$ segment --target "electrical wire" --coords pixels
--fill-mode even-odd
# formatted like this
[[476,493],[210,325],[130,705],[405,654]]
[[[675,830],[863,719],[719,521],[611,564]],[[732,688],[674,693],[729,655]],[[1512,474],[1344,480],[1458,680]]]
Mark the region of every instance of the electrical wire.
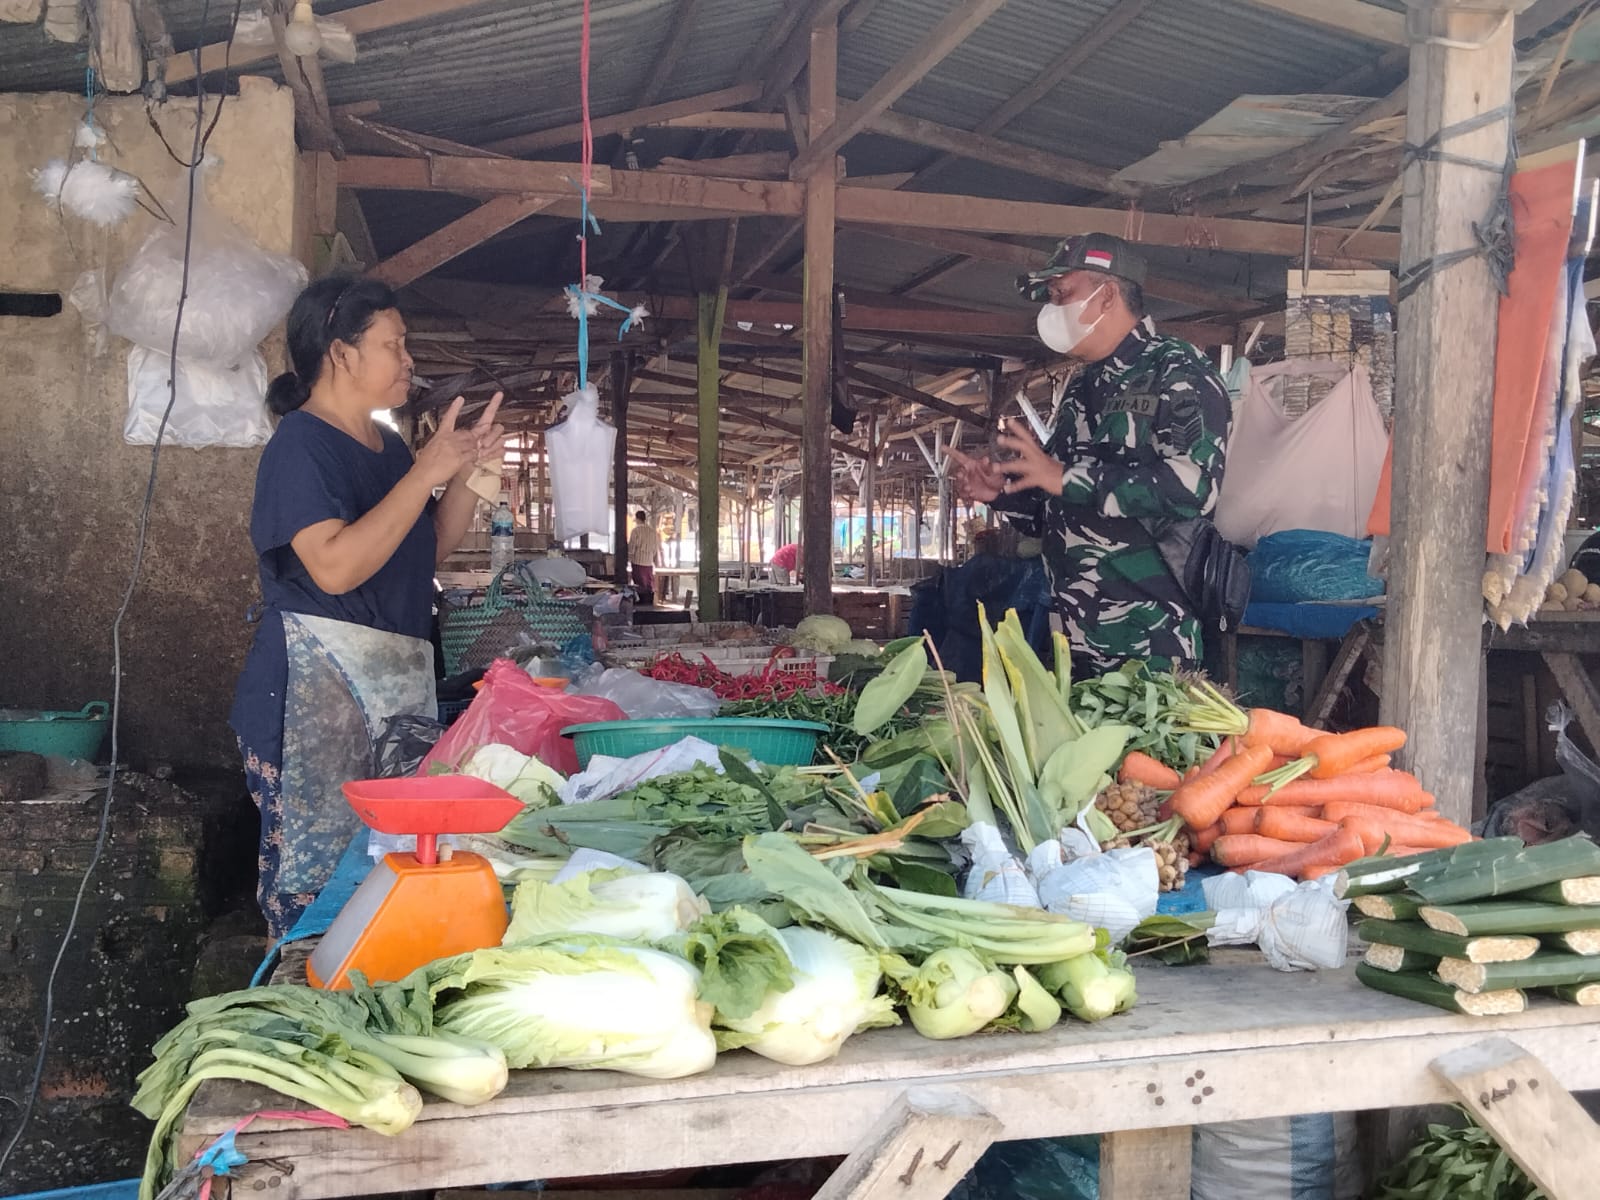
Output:
[[[113,692],[110,716],[110,762],[93,850],[78,887],[70,914],[46,981],[40,1042],[28,1091],[20,1107],[17,1126],[0,1155],[0,1180],[27,1128],[41,1092],[54,1016],[54,994],[57,977],[76,929],[86,891],[107,843],[118,763],[122,685],[123,681],[121,631],[142,571],[164,433],[176,402],[179,341],[191,270],[193,227],[199,184],[199,169],[225,99],[227,61],[216,113],[207,125],[205,110],[206,95],[197,47],[194,52],[196,64],[196,113],[191,162],[185,164],[188,172],[187,213],[180,290],[174,317],[169,376],[169,397],[157,430],[151,453],[150,468],[139,514],[133,561],[128,582],[111,627],[113,654]],[[199,27],[206,28],[211,0],[205,0]],[[236,25],[242,0],[236,0],[229,40]]]

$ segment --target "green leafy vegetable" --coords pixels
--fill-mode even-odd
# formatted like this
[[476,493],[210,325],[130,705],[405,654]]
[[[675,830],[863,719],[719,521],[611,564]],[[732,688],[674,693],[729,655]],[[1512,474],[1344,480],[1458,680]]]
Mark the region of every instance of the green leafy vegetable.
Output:
[[518,885],[512,897],[510,924],[502,943],[508,945],[559,933],[596,933],[627,940],[658,941],[688,928],[705,913],[707,907],[682,878],[668,873],[614,869],[581,872],[561,883],[532,880]]
[[690,962],[700,971],[700,998],[713,1006],[718,1021],[748,1018],[762,1006],[770,993],[786,991],[795,984],[789,954],[776,929],[749,910],[735,907],[703,917],[686,931],[662,942],[660,946]]
[[906,1009],[913,1025],[923,1036],[934,1039],[962,1038],[975,1033],[1002,1017],[1019,991],[1015,979],[989,965],[968,949],[953,947],[936,952],[925,959],[919,968],[895,982],[906,995]]
[[572,935],[484,950],[437,962],[426,967],[436,1003],[435,1022],[439,1029],[499,1046],[512,1068],[561,1066],[576,1069],[610,1069],[653,1078],[676,1078],[710,1069],[717,1049],[709,1025],[713,1006],[699,998],[699,973],[690,963],[671,954],[593,935]]
[[923,646],[919,643],[908,647],[896,655],[884,670],[863,688],[857,701],[851,726],[855,733],[863,736],[876,732],[894,717],[915,693],[928,669],[928,660]]
[[746,1048],[767,1058],[790,1065],[807,1065],[835,1057],[846,1038],[863,1028],[898,1024],[891,997],[879,994],[881,976],[878,955],[851,941],[821,930],[794,927],[775,931],[788,955],[794,985],[787,989],[770,991],[764,1003],[746,1018],[724,1018],[716,1039],[721,1049]]

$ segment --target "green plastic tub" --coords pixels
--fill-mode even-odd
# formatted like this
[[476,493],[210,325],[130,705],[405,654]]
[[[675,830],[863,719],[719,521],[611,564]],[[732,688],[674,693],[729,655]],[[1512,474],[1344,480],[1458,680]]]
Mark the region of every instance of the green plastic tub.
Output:
[[625,758],[670,746],[686,737],[695,736],[713,744],[742,752],[755,761],[772,766],[812,764],[819,735],[829,730],[823,723],[790,720],[751,718],[669,718],[586,723],[566,727],[562,733],[573,738],[580,767],[584,769],[595,755]]
[[109,703],[94,700],[78,712],[52,711],[22,713],[8,720],[0,709],[0,751],[25,751],[47,756],[56,756],[91,761],[98,755],[109,727]]

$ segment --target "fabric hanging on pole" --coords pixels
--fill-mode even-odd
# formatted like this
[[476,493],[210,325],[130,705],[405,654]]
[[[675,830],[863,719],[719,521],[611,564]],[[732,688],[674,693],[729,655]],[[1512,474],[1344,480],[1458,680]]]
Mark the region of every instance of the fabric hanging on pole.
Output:
[[[1572,226],[1581,156],[1573,155],[1514,174],[1509,188],[1514,217],[1515,261],[1498,311],[1489,514],[1485,551],[1495,555],[1515,552],[1514,531],[1529,515],[1517,510],[1519,494],[1525,506],[1534,489],[1526,484],[1538,478],[1547,460],[1557,386],[1542,386],[1547,336],[1558,299]],[[1391,461],[1386,458],[1367,528],[1369,534],[1386,536],[1390,533]],[[1397,420],[1404,420],[1405,397],[1398,397]]]

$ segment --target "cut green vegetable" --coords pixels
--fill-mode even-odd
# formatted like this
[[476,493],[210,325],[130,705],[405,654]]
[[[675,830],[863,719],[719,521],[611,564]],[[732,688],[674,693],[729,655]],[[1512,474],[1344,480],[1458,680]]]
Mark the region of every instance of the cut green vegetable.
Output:
[[1503,1015],[1523,1012],[1526,1007],[1526,995],[1518,990],[1493,991],[1475,994],[1462,991],[1423,973],[1393,972],[1377,969],[1363,962],[1356,964],[1355,970],[1358,980],[1370,988],[1406,999],[1428,1004],[1453,1012],[1469,1015]]
[[1420,922],[1368,919],[1360,922],[1356,928],[1357,934],[1364,942],[1401,947],[1441,958],[1453,957],[1475,962],[1514,962],[1531,958],[1539,949],[1539,939],[1529,936],[1489,936],[1467,937],[1443,933]]

